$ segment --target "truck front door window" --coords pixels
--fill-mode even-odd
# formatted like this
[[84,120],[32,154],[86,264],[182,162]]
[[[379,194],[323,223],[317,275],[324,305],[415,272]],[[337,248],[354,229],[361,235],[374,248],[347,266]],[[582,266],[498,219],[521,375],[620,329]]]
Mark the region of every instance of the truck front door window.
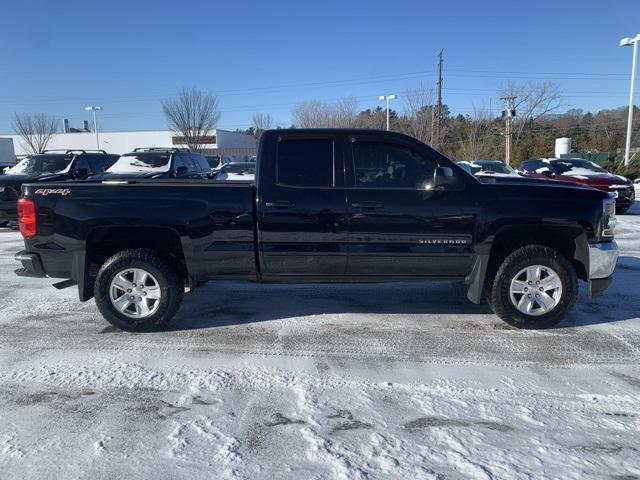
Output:
[[363,188],[399,188],[424,190],[432,181],[436,163],[403,146],[390,144],[358,142],[354,146],[353,150],[355,177],[355,186]]

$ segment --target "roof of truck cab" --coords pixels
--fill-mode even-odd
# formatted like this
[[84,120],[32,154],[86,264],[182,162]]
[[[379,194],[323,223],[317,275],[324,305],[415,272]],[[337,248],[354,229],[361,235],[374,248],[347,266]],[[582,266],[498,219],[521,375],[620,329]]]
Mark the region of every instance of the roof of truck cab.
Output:
[[399,132],[376,129],[343,128],[290,128],[288,129],[273,129],[267,130],[262,133],[268,133],[291,134],[300,133],[304,134],[313,133],[358,133],[360,134],[364,133],[379,134],[393,136],[398,136],[414,138]]

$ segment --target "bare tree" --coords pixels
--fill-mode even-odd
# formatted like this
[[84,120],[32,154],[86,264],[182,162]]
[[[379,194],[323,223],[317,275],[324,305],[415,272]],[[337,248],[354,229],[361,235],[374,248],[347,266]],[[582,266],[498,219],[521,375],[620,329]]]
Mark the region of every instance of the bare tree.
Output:
[[214,130],[221,116],[216,95],[205,93],[194,87],[190,89],[184,88],[180,90],[176,99],[162,101],[162,107],[169,126],[191,150],[200,151],[204,149],[207,143],[211,143],[206,137]]
[[[366,109],[358,114],[356,127],[360,128],[375,129],[382,130],[386,129],[386,110],[379,106],[374,109]],[[392,130],[396,130],[397,114],[394,110],[390,110],[390,122]]]
[[357,121],[358,113],[358,104],[356,99],[352,97],[348,97],[333,103],[326,103],[316,100],[306,101],[299,104],[295,107],[292,113],[292,120],[295,127],[300,128],[337,128],[342,127],[346,128],[355,126]]
[[425,143],[429,144],[431,139],[434,105],[434,89],[424,84],[420,83],[414,87],[410,88],[406,91],[404,96],[405,102],[406,131],[404,132]]
[[358,101],[353,97],[347,97],[337,101],[331,110],[331,114],[330,127],[339,128],[351,128],[355,127],[358,113]]
[[38,154],[43,153],[47,145],[57,132],[58,124],[58,118],[42,114],[15,114],[13,121],[13,130],[21,139],[25,150],[32,154]]
[[461,160],[474,160],[491,157],[493,150],[494,136],[492,126],[492,119],[488,110],[483,108],[475,109],[473,116],[465,118],[462,133],[463,137],[460,143],[457,156]]
[[252,125],[254,132],[255,138],[259,139],[262,134],[265,130],[271,129],[273,125],[273,117],[269,114],[259,113],[252,116]]
[[553,82],[549,82],[520,84],[510,81],[500,91],[500,97],[515,96],[514,108],[516,109],[516,115],[513,125],[513,136],[514,142],[517,142],[536,121],[563,106],[563,101],[558,84]]

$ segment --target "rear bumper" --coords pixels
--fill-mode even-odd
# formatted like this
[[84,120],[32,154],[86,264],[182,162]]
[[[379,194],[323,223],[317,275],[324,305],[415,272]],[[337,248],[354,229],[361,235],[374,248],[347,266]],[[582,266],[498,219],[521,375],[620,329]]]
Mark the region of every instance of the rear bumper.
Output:
[[45,273],[40,257],[38,254],[25,251],[21,251],[16,253],[14,258],[18,261],[22,263],[22,268],[16,269],[14,272],[17,276],[42,278],[47,276]]
[[590,298],[596,298],[602,295],[611,282],[619,254],[617,243],[614,241],[608,242],[589,244],[589,287],[588,292]]

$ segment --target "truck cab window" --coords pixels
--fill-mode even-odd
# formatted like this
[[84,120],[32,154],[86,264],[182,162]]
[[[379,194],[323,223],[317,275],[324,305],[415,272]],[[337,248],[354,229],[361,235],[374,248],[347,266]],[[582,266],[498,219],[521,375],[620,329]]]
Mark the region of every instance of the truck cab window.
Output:
[[107,167],[107,165],[102,157],[104,155],[91,155],[86,157],[89,163],[91,173],[101,173],[105,171]]
[[278,143],[277,158],[277,183],[282,185],[306,187],[332,187],[334,183],[334,141],[329,139],[310,139],[308,140],[283,140]]
[[408,148],[398,145],[379,143],[358,142],[353,145],[353,156],[356,187],[373,188],[389,188],[424,189],[433,179],[434,171],[437,165],[435,161],[428,159]]
[[[189,167],[184,160],[183,156],[178,154],[174,154],[173,159],[173,170],[174,175],[178,176],[182,176],[186,174],[189,169]],[[181,167],[185,167],[182,170]]]

